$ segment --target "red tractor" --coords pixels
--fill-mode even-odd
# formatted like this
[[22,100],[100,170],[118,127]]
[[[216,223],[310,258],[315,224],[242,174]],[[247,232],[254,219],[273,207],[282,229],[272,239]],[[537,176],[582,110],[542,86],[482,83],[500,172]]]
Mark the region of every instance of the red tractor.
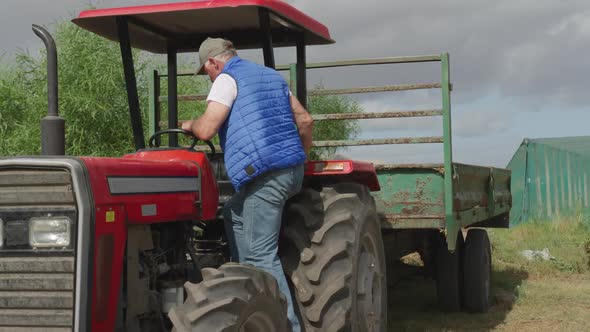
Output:
[[[304,104],[306,100],[305,66],[306,46],[333,43],[328,28],[282,1],[249,0],[220,0],[83,11],[73,22],[81,27],[120,44],[136,152],[119,158],[73,157],[63,155],[63,121],[57,115],[57,83],[54,45],[48,33],[39,27],[34,28],[49,47],[49,68],[50,113],[43,123],[43,151],[52,156],[0,158],[0,331],[251,331],[287,331],[286,304],[272,276],[253,267],[228,262],[228,250],[219,209],[232,190],[224,174],[221,155],[211,143],[209,153],[178,146],[177,85],[177,53],[195,52],[202,41],[209,36],[228,38],[239,49],[263,48],[265,66],[274,67],[273,47],[295,46],[297,55],[297,96]],[[341,161],[307,163],[304,190],[290,202],[286,211],[281,250],[284,267],[292,285],[302,325],[306,331],[386,331],[386,297],[384,255],[379,223],[370,191],[379,188],[375,171],[370,163]],[[155,133],[146,149],[133,62],[132,48],[168,55],[168,121],[170,129]],[[169,135],[169,147],[156,146],[162,134]]]

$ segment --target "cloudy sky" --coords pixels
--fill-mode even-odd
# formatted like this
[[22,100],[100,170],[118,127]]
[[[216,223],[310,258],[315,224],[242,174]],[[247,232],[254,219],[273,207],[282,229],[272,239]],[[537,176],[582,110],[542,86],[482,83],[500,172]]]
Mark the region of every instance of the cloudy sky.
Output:
[[[328,26],[336,44],[308,48],[308,62],[425,54],[451,53],[451,77],[454,87],[452,98],[454,159],[459,162],[499,166],[505,166],[523,138],[590,135],[590,94],[588,90],[590,79],[590,3],[586,0],[449,0],[445,1],[425,0],[400,1],[382,0],[289,0],[288,2]],[[32,23],[51,27],[52,22],[69,19],[91,4],[99,8],[167,2],[148,0],[1,0],[2,19],[0,23],[0,49],[6,62],[18,49],[35,49],[40,44],[29,28]],[[310,72],[309,84],[321,83],[328,88],[351,87],[434,81],[439,79],[439,66],[432,64],[380,66]],[[421,109],[440,106],[440,91],[434,90],[406,93],[386,93],[352,96],[368,111],[387,111]],[[434,136],[442,133],[440,118],[372,120],[361,121],[362,137]],[[357,158],[391,162],[434,162],[442,160],[442,145],[427,144],[409,146],[352,148],[344,153]],[[277,55],[277,63],[286,63],[293,60],[293,50],[281,50]]]

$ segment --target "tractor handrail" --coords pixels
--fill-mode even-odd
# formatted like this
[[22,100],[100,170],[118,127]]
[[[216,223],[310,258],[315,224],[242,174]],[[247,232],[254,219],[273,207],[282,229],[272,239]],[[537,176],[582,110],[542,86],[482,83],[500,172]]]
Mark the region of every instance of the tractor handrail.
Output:
[[[374,65],[387,64],[408,63],[431,62],[441,61],[441,55],[418,55],[416,56],[386,57],[380,58],[363,59],[345,60],[325,62],[311,63],[306,64],[306,69],[328,68],[365,65]],[[191,76],[195,75],[195,70],[181,70],[177,72],[177,76]],[[275,70],[282,71],[290,70],[291,65],[277,65]],[[160,77],[167,77],[167,74],[161,74]]]

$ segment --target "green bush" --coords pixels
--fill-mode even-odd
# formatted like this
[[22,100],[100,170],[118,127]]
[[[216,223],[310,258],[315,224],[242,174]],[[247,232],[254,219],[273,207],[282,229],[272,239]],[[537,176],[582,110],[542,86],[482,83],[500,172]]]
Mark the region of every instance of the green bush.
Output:
[[[119,48],[117,44],[81,29],[68,22],[57,24],[54,35],[58,49],[58,73],[59,113],[66,121],[66,153],[70,155],[117,156],[134,150]],[[40,153],[40,121],[47,113],[46,55],[44,50],[34,55],[23,52],[17,55],[14,64],[0,67],[0,133],[3,138],[3,143],[0,147],[0,155],[31,155]],[[149,60],[135,53],[138,90],[143,111],[147,108],[147,80],[142,75],[148,66]]]

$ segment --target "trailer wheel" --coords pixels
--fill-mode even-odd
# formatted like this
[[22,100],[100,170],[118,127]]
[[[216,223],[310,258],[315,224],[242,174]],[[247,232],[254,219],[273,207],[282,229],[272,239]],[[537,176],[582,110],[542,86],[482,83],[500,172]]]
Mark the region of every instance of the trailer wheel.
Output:
[[386,331],[387,298],[385,259],[380,227],[373,199],[366,187],[351,183],[341,183],[325,188],[321,192],[305,187],[302,192],[289,202],[285,210],[280,252],[284,268],[292,284],[300,315],[301,324],[305,331],[324,331],[328,332],[347,331]]
[[458,233],[456,245],[456,250],[452,253],[448,251],[446,240],[445,236],[439,233],[435,234],[435,274],[437,293],[437,300],[439,309],[444,312],[457,312],[461,311],[463,274],[462,269],[462,257],[461,253],[464,245],[463,237],[461,232]]
[[223,264],[219,269],[206,268],[202,270],[204,280],[197,284],[187,282],[185,286],[187,297],[185,303],[172,309],[169,316],[177,332],[208,331],[264,332],[287,331],[288,327],[286,300],[278,288],[276,280],[269,274],[251,266],[232,263]]
[[486,230],[482,229],[469,229],[465,243],[464,254],[464,307],[467,312],[480,313],[484,313],[489,310],[491,302],[491,252],[489,239]]

